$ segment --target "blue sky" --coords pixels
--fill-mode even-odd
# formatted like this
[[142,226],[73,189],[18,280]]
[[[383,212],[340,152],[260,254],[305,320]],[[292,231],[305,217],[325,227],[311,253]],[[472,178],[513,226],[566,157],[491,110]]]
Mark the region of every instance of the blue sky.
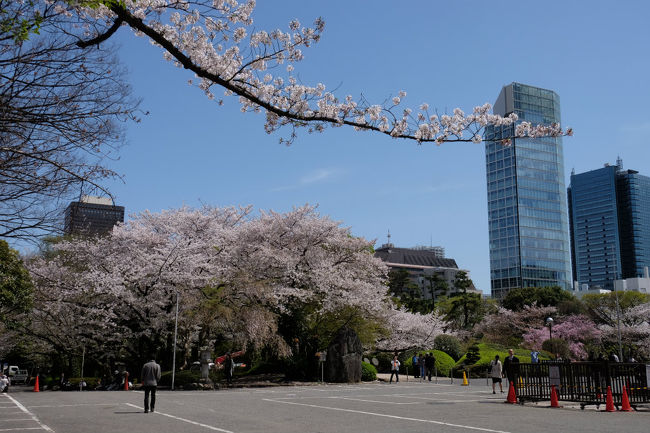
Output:
[[[295,67],[302,82],[313,84],[321,82],[341,95],[362,95],[378,104],[402,90],[408,92],[403,105],[416,107],[425,101],[442,112],[459,107],[469,112],[475,105],[494,102],[502,86],[515,81],[551,89],[560,94],[563,124],[575,129],[575,136],[564,139],[566,182],[572,169],[578,173],[598,168],[620,156],[625,165],[650,176],[650,54],[650,7],[646,1],[556,1],[534,2],[494,1],[329,1],[259,0],[254,17],[256,29],[286,28],[293,17],[307,24],[322,15],[327,25],[321,42],[305,52],[306,59]],[[489,266],[484,147],[474,144],[418,145],[370,133],[338,128],[311,135],[302,130],[292,146],[279,145],[280,134],[267,135],[263,130],[264,115],[241,114],[237,100],[231,97],[220,107],[186,82],[194,76],[164,61],[160,50],[122,28],[116,36],[119,57],[128,68],[134,94],[142,99],[142,108],[151,112],[139,124],[127,125],[127,144],[111,167],[124,175],[124,181],[109,184],[118,204],[125,206],[127,214],[205,204],[221,206],[250,204],[259,209],[286,211],[306,203],[318,204],[321,213],[341,222],[355,234],[384,244],[388,229],[396,246],[441,245],[460,267],[469,270],[476,286],[489,294]]]

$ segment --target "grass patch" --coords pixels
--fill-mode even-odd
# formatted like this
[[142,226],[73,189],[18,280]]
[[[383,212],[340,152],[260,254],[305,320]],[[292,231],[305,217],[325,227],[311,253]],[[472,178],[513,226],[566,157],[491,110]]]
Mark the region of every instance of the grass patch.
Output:
[[[464,354],[455,365],[455,369],[458,373],[458,377],[462,377],[462,372],[465,368],[469,369],[470,376],[475,377],[485,377],[486,372],[489,367],[490,363],[495,357],[498,354],[502,363],[507,356],[509,347],[491,343],[478,343],[480,357],[478,361],[472,365],[465,365],[466,356]],[[530,350],[526,349],[514,348],[514,355],[518,358],[521,363],[530,363],[531,359],[530,354]],[[552,359],[550,353],[546,352],[540,352],[539,361]]]

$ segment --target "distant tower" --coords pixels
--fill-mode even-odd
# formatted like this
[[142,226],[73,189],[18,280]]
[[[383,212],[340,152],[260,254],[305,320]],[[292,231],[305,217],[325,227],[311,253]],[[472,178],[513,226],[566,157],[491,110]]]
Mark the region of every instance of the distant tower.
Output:
[[616,181],[617,177],[617,166],[606,165],[602,168],[584,173],[571,175],[568,196],[570,224],[573,279],[581,285],[586,284],[591,287],[599,286],[604,289],[613,290],[613,282],[616,277],[617,270],[621,269],[620,254],[619,219],[617,201]]
[[622,170],[623,164],[619,156],[615,166],[606,165],[602,168],[571,176],[571,182],[568,190],[571,228],[571,242],[574,278],[580,285],[597,286],[607,289],[613,289],[613,280],[640,277],[644,276],[644,268],[650,265],[650,187],[650,177],[640,175],[636,170]]
[[106,198],[90,196],[83,196],[79,202],[71,202],[65,211],[65,218],[64,233],[67,235],[101,235],[110,232],[118,222],[124,222],[124,206],[115,206],[110,198]]
[[[486,129],[486,155],[491,281],[491,291],[494,298],[503,298],[510,289],[520,287],[560,286],[564,289],[570,289],[570,252],[567,222],[568,221],[564,172],[562,139],[549,137],[541,138],[513,138],[509,147],[501,144],[501,138],[514,136],[514,126],[492,127]],[[520,121],[527,121],[533,124],[560,123],[560,109],[559,96],[553,91],[517,83],[513,83],[503,87],[494,105],[494,113],[503,116],[516,113]]]

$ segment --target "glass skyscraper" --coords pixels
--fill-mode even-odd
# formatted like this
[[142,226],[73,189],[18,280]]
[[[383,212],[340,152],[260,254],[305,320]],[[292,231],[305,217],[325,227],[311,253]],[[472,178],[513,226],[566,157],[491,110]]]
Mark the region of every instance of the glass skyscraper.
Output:
[[619,219],[617,201],[617,187],[616,183],[618,167],[608,165],[603,168],[576,175],[572,174],[568,191],[573,279],[581,285],[586,284],[590,287],[598,286],[605,289],[613,289],[613,281],[621,270],[619,227]]
[[620,158],[616,166],[607,165],[603,168],[576,175],[572,173],[570,186],[568,190],[574,279],[581,285],[596,286],[612,290],[614,279],[642,277],[644,266],[650,266],[650,177],[640,175],[636,170],[622,170]]
[[[488,127],[486,131],[486,162],[490,247],[491,291],[494,298],[501,299],[511,288],[526,287],[559,286],[567,290],[571,287],[567,208],[565,191],[562,138],[513,138],[510,145],[503,145],[501,139],[514,136],[514,126],[504,127]],[[519,121],[528,121],[534,124],[560,123],[560,108],[559,97],[555,92],[518,83],[513,83],[503,87],[494,105],[494,113],[504,116],[514,112],[519,116]]]
[[650,177],[644,176],[633,170],[619,172],[617,180],[617,188],[619,200],[619,212],[620,218],[619,223],[622,248],[621,254],[622,264],[622,278],[631,278],[644,276],[643,268],[650,265]]

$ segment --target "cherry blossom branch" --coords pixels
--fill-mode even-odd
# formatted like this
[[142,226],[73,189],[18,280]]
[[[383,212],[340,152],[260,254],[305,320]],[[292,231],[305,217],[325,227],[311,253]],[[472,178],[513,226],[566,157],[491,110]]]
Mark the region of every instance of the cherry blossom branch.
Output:
[[[214,99],[213,86],[224,88],[226,96],[234,95],[239,96],[242,111],[266,112],[265,131],[272,133],[284,126],[292,126],[290,138],[280,140],[291,144],[298,128],[307,128],[309,132],[321,132],[327,127],[349,126],[358,130],[373,131],[396,138],[411,140],[421,143],[468,142],[479,143],[485,140],[481,133],[486,126],[512,126],[510,135],[498,139],[502,144],[509,145],[514,137],[557,137],[574,133],[571,129],[563,130],[559,124],[535,125],[528,122],[519,122],[515,113],[504,117],[490,113],[490,103],[475,107],[469,115],[457,107],[452,114],[428,114],[428,104],[421,104],[419,109],[401,108],[406,92],[402,91],[382,105],[370,104],[362,97],[356,102],[351,96],[339,99],[322,84],[311,86],[300,84],[293,74],[294,64],[303,59],[302,47],[307,48],[319,41],[324,28],[324,21],[320,18],[315,21],[313,28],[302,26],[296,19],[289,24],[290,31],[253,31],[251,16],[255,6],[255,0],[240,2],[233,0],[196,1],[168,0],[91,1],[94,7],[79,9],[80,14],[95,20],[112,20],[114,28],[116,20],[121,20],[139,35],[145,35],[164,50],[164,57],[178,66],[192,71],[200,80],[199,87],[210,99]],[[271,75],[267,70],[286,64],[286,74]],[[107,33],[90,41],[105,37]]]

